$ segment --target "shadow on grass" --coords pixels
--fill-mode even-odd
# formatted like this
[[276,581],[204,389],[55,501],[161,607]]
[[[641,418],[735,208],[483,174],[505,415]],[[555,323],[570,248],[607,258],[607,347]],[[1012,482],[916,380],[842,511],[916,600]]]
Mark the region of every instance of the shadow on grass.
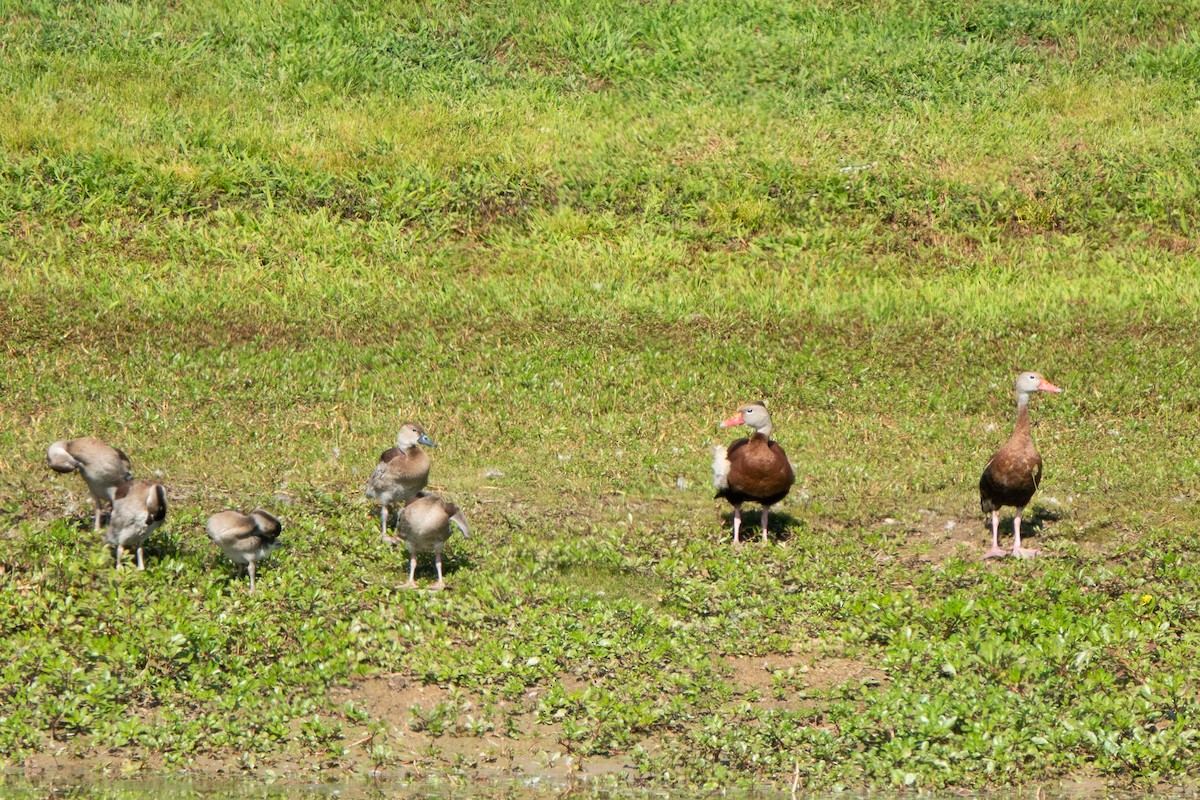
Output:
[[[1021,531],[1023,539],[1027,537],[1039,538],[1046,523],[1062,520],[1065,516],[1061,511],[1041,506],[1032,506],[1022,518]],[[1006,525],[1009,531],[1012,531],[1013,514],[1009,516],[1001,519],[1001,531],[1003,532]]]
[[[442,570],[444,579],[448,579],[460,570],[472,570],[476,565],[475,561],[467,554],[452,550],[448,544],[442,556]],[[425,578],[436,580],[437,574],[435,556],[433,552],[419,552],[415,577],[418,582]],[[401,583],[406,582],[408,578],[409,560],[409,551],[402,541],[394,545],[397,561],[395,569],[400,578]]]
[[73,517],[69,518],[68,526],[76,531],[83,533],[97,533],[97,535],[102,535],[103,529],[108,525],[110,514],[108,511],[102,513],[101,520],[101,531],[97,532],[94,529],[95,520],[94,515],[88,515],[80,517]]
[[[162,560],[166,558],[179,559],[183,556],[180,547],[180,543],[175,536],[157,537],[152,535],[143,546],[144,555],[146,559]],[[136,548],[133,549],[136,554]]]
[[[788,542],[803,529],[803,525],[799,519],[784,511],[771,510],[768,519],[768,541],[773,542]],[[743,508],[740,538],[743,543],[750,541],[761,541],[761,512],[756,506],[749,509]],[[731,510],[721,515],[724,523],[723,534],[732,542],[733,511]]]
[[[1061,511],[1040,506],[1030,506],[1022,517],[1021,532],[1023,543],[1039,539],[1046,524],[1063,519],[1065,515]],[[1000,517],[999,532],[1002,548],[1005,547],[1006,536],[1010,542],[1013,534],[1013,520],[1015,515],[1011,513]],[[991,530],[990,518],[985,518],[983,526],[984,532],[990,542]]]

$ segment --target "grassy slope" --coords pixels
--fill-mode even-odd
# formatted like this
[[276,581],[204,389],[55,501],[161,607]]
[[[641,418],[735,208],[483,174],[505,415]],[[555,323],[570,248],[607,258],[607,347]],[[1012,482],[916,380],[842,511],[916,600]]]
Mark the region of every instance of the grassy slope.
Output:
[[[575,753],[629,757],[647,777],[790,781],[796,763],[805,784],[977,786],[1082,774],[1147,783],[1196,773],[1197,689],[1197,364],[1200,12],[1190,4],[1132,3],[872,3],[284,4],[262,7],[0,4],[0,11],[0,326],[0,499],[8,533],[0,542],[0,752],[7,758],[58,748],[92,754],[119,746],[185,763],[204,752],[340,754],[362,714],[329,705],[325,689],[355,675],[394,671],[470,693],[474,716],[440,705],[441,728],[504,732],[507,710],[537,687],[539,721]],[[446,596],[393,592],[405,559],[376,545],[360,489],[374,457],[394,436],[400,410],[441,439],[433,481],[467,507],[480,538],[453,544],[457,568]],[[1009,425],[1011,375],[1038,367],[1068,392],[1036,404],[1037,436],[1047,462],[1040,544],[1060,557],[1026,565],[929,556],[945,519],[974,534],[976,474]],[[83,484],[50,476],[40,463],[49,440],[91,432],[115,441],[172,487],[173,511],[146,573],[117,575],[64,511]],[[706,480],[712,425],[743,399],[767,397],[801,476],[783,542],[732,552]],[[284,514],[287,541],[249,597],[201,534],[205,513],[262,502]],[[883,685],[806,686],[803,672],[773,676],[776,706],[739,694],[726,657],[797,652],[798,664],[843,657],[885,672]],[[406,747],[403,732],[380,731],[369,760],[394,764]]]

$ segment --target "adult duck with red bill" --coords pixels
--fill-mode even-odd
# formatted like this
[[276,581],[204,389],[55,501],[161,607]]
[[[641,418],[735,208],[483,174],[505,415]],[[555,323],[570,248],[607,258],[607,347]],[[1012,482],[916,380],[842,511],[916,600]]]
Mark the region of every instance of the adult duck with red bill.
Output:
[[988,558],[1005,556],[1006,552],[999,547],[999,512],[1002,507],[1009,506],[1016,509],[1013,521],[1014,541],[1012,556],[1029,559],[1041,551],[1022,546],[1020,529],[1023,510],[1030,501],[1040,484],[1043,462],[1031,436],[1029,405],[1031,395],[1036,392],[1060,393],[1061,389],[1036,372],[1023,372],[1017,376],[1015,386],[1017,417],[1014,429],[1008,440],[991,458],[986,466],[979,483],[981,510],[986,514],[991,513],[992,547],[983,557]]
[[762,538],[765,543],[768,539],[768,517],[770,507],[785,498],[795,481],[794,471],[782,447],[770,438],[773,428],[771,417],[763,403],[749,403],[739,407],[736,414],[721,423],[721,427],[748,426],[754,431],[750,437],[736,440],[727,447],[719,445],[714,448],[713,472],[717,498],[725,498],[733,507],[733,544],[740,544],[741,506],[748,501],[762,505]]

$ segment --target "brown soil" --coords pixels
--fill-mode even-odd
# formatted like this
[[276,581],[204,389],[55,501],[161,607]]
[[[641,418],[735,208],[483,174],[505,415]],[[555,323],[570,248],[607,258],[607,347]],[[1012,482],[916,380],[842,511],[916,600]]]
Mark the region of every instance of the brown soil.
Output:
[[[455,696],[463,706],[460,716],[483,717],[480,699],[470,693],[422,683],[402,674],[365,678],[330,690],[327,697],[336,708],[351,702],[367,714],[368,724],[343,721],[345,756],[319,752],[296,753],[293,748],[268,756],[246,757],[236,752],[196,754],[184,766],[184,771],[204,779],[263,778],[305,782],[368,776],[374,779],[410,781],[446,773],[447,768],[479,780],[528,780],[549,785],[571,785],[579,779],[637,777],[626,756],[580,758],[561,744],[559,726],[540,724],[535,709],[542,689],[531,689],[518,703],[497,702],[498,710],[513,721],[508,732],[497,728],[480,736],[461,730],[436,735],[413,729],[421,726],[413,709],[426,712]],[[94,749],[84,737],[50,744],[20,763],[20,777],[29,782],[80,783],[98,779],[141,779],[179,770],[179,766],[166,764],[160,755]],[[564,683],[572,692],[587,687],[572,676],[564,676]],[[377,758],[372,750],[379,744],[383,753]]]
[[[832,657],[815,658],[810,655],[780,655],[727,657],[722,661],[732,672],[729,680],[736,688],[737,702],[742,703],[753,694],[757,695],[754,705],[762,709],[798,710],[818,707],[821,703],[810,695],[809,690],[815,692],[847,683],[881,685],[888,681],[886,672],[853,659]],[[779,699],[774,693],[776,673],[782,673],[788,679],[784,682],[785,698]],[[797,692],[794,687],[803,687]]]
[[[889,519],[881,521],[880,525],[889,527],[904,538],[899,555],[904,560],[937,567],[954,558],[966,561],[981,561],[990,544],[990,530],[981,514],[972,514],[964,508],[954,512],[919,510],[915,522],[911,517],[904,520]],[[1053,504],[1039,506],[1035,501],[1033,512],[1025,515],[1022,530],[1028,546],[1042,549],[1045,545],[1044,532],[1054,531],[1049,539],[1069,541],[1086,553],[1103,555],[1116,540],[1111,532],[1095,529],[1086,532],[1079,530],[1071,520],[1061,518],[1061,507]],[[1001,517],[1001,547],[1010,548],[1012,544],[1012,521],[1010,509],[1005,509]]]
[[[339,706],[349,702],[366,712],[373,723],[383,722],[386,728],[386,746],[392,751],[391,762],[374,773],[382,777],[410,777],[454,766],[484,778],[506,778],[535,775],[549,783],[635,773],[623,755],[609,758],[580,758],[561,744],[559,726],[540,724],[535,710],[541,690],[534,687],[518,703],[497,702],[500,709],[511,722],[510,732],[497,728],[481,736],[458,731],[435,736],[414,729],[414,706],[425,712],[453,697],[444,687],[424,685],[402,674],[363,679],[348,687],[336,687],[329,692],[330,700]],[[367,761],[376,738],[366,726],[360,726],[347,734],[353,762]],[[464,705],[461,716],[482,717],[480,698],[461,691],[456,694]],[[564,676],[563,684],[573,692],[587,687],[572,676]]]
[[905,549],[919,561],[932,564],[941,564],[950,559],[975,560],[981,559],[989,543],[979,518],[930,513],[921,515],[921,522],[908,527]]

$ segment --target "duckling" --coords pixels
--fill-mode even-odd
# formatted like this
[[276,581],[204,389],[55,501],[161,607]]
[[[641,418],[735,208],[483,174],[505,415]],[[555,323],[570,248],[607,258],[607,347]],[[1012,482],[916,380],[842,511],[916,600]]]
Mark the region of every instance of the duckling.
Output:
[[264,558],[279,546],[278,540],[281,530],[281,523],[275,516],[259,507],[249,514],[243,514],[234,510],[228,510],[212,515],[206,523],[206,530],[211,540],[218,545],[226,556],[237,565],[246,565],[250,578],[250,592],[255,590],[255,563]]
[[429,457],[418,445],[433,447],[438,446],[428,436],[423,426],[414,422],[406,422],[401,428],[397,437],[397,446],[383,452],[374,471],[368,480],[365,491],[366,498],[381,504],[381,534],[384,541],[388,540],[387,529],[388,507],[394,505],[404,503],[412,499],[427,485],[431,462]]
[[454,523],[466,538],[470,538],[469,524],[462,511],[453,503],[434,494],[421,492],[399,511],[398,538],[385,538],[390,544],[404,540],[410,555],[410,576],[405,588],[417,588],[415,577],[418,552],[434,551],[438,580],[432,589],[440,590],[445,587],[442,569],[442,554],[445,543],[451,535],[450,523]]
[[133,480],[130,460],[123,451],[112,447],[95,437],[84,437],[75,439],[55,441],[48,449],[47,460],[50,468],[59,473],[67,473],[78,470],[96,503],[94,531],[101,531],[102,502],[112,504],[114,492],[121,484]]
[[104,534],[104,541],[115,547],[117,569],[121,569],[121,560],[125,549],[136,547],[138,570],[144,570],[143,543],[164,521],[167,511],[166,489],[160,484],[149,480],[123,482],[113,493],[113,509],[108,526]]

